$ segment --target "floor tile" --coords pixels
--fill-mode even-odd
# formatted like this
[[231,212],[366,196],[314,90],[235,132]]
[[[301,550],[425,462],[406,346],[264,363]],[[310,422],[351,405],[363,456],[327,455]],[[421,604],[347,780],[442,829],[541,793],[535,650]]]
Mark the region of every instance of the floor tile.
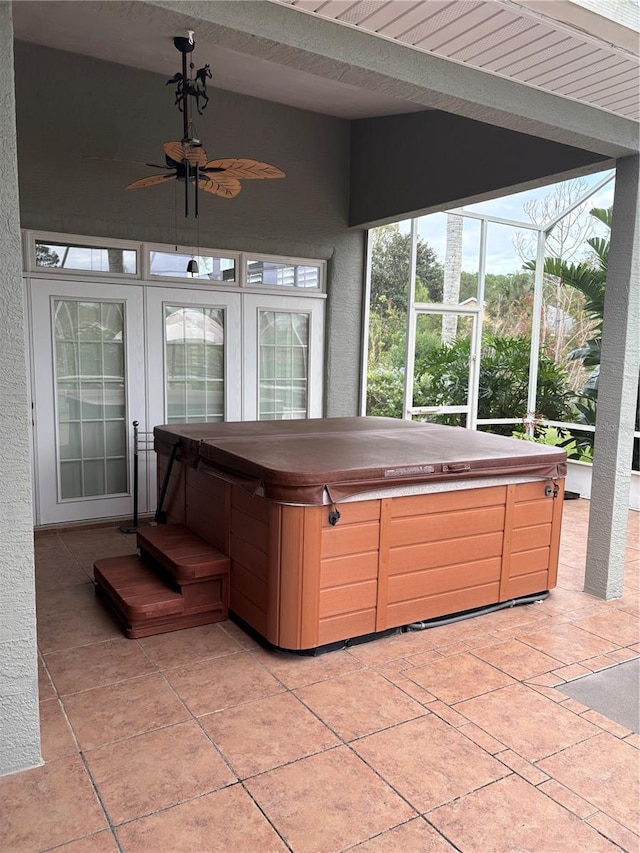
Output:
[[76,754],[79,750],[66,719],[58,698],[40,702],[40,716],[41,748],[43,760],[47,762],[68,755]]
[[186,666],[165,671],[165,676],[193,714],[198,716],[278,693],[284,690],[281,684],[262,666],[254,660],[249,652],[240,653],[193,663]]
[[50,592],[58,590],[62,587],[70,587],[88,583],[91,579],[85,570],[80,567],[67,550],[66,554],[61,554],[54,559],[36,557],[37,567],[35,582],[35,587],[38,601],[42,603]]
[[552,777],[632,831],[637,832],[639,828],[638,805],[640,801],[640,787],[638,777],[638,753],[634,748],[606,732],[587,741],[564,750],[540,762],[539,766]]
[[486,752],[493,755],[504,750],[505,746],[494,738],[489,735],[473,723],[467,723],[457,728],[459,732],[482,748]]
[[[582,718],[596,725],[600,728],[612,734],[618,738],[623,739],[634,732],[632,730],[618,723],[595,710],[590,709],[581,714]],[[635,730],[640,728],[636,723]]]
[[242,649],[249,650],[253,650],[261,648],[260,644],[241,627],[230,619],[220,623],[220,628],[239,645]]
[[546,632],[531,632],[519,634],[518,638],[523,643],[541,651],[563,664],[570,664],[607,653],[617,648],[615,643],[589,632],[574,624],[567,623],[555,625],[552,631]]
[[640,624],[637,618],[622,611],[617,611],[595,616],[577,623],[578,627],[582,629],[620,646],[629,646],[640,641]]
[[470,653],[464,653],[453,657],[431,662],[422,667],[416,667],[406,672],[407,677],[414,681],[444,702],[449,704],[514,683],[512,678]]
[[96,602],[95,586],[85,575],[82,582],[72,585],[59,585],[53,589],[47,589],[37,594],[36,599],[37,612],[39,616],[46,615],[52,613],[86,611],[92,612],[100,602]]
[[88,751],[85,756],[90,771],[112,822],[116,824],[177,804],[236,782],[236,778],[195,721],[149,732],[129,739]]
[[[50,536],[36,547],[39,641],[59,686],[82,691],[62,694],[61,702],[82,749],[99,770],[113,809],[160,809],[119,826],[126,853],[224,849],[225,853],[249,853],[287,849],[243,787],[226,781],[212,793],[189,794],[212,768],[198,763],[213,754],[224,778],[233,782],[235,769],[247,774],[247,785],[265,785],[262,802],[300,842],[300,849],[451,853],[451,845],[428,820],[453,808],[461,817],[457,844],[467,853],[528,849],[526,820],[488,841],[473,834],[486,828],[486,813],[521,815],[520,799],[534,829],[543,812],[541,801],[552,808],[535,853],[551,853],[599,850],[606,837],[628,852],[640,843],[628,826],[633,800],[629,754],[637,759],[640,740],[606,719],[562,702],[553,673],[607,668],[640,653],[637,637],[638,569],[635,551],[626,566],[625,597],[606,603],[583,592],[586,501],[582,503],[582,521],[566,523],[558,588],[542,604],[499,611],[466,621],[390,637],[315,658],[267,651],[232,621],[134,641],[125,639],[88,584],[94,558],[133,551],[133,540],[113,528],[69,532],[70,549],[61,535]],[[116,853],[115,841],[97,804],[49,675],[40,669],[44,756],[55,757],[45,767],[0,780],[0,851],[16,825],[15,795],[11,821],[5,820],[7,780],[25,779],[16,799],[30,837],[10,846],[11,853],[54,847],[72,853]],[[345,680],[355,689],[346,693],[378,728],[376,701],[385,715],[389,688],[421,706],[421,716],[372,733],[365,731],[350,749],[335,746],[337,737],[290,690],[322,694],[323,682]],[[463,793],[420,818],[376,773],[386,771],[414,784],[416,800],[425,795],[424,780]],[[460,677],[449,689],[486,690],[492,673],[532,682],[532,689],[514,683],[456,701],[446,694],[446,673],[454,667]],[[409,677],[410,673],[432,665],[442,660],[440,697]],[[191,709],[204,714],[196,723],[161,671],[191,697]],[[482,768],[478,755],[500,769],[495,781],[473,781]],[[354,752],[367,747],[381,764],[370,769]],[[484,668],[485,681],[464,672],[470,657]],[[554,824],[565,833],[559,848],[551,836]],[[372,813],[360,790],[384,808]],[[194,774],[187,773],[192,752],[198,744]],[[586,819],[584,824],[569,822],[571,810]],[[48,802],[61,802],[63,814],[51,812]],[[547,670],[545,655],[558,663]],[[432,737],[413,731],[430,727]],[[121,655],[120,647],[142,653]]]
[[152,674],[103,687],[96,688],[67,696],[64,701],[66,711],[80,746],[86,750],[108,743],[186,720],[190,718],[189,712],[161,674]]
[[518,684],[459,703],[455,709],[529,761],[536,761],[598,733],[599,729],[530,688]]
[[474,655],[518,680],[523,680],[555,669],[560,665],[558,660],[528,646],[516,639],[512,639],[502,643],[479,649],[474,649]]
[[597,808],[554,779],[549,779],[538,786],[538,789],[583,820],[593,815],[597,812]]
[[118,640],[112,640],[51,653],[45,656],[46,663],[55,685],[61,695],[72,693],[118,682],[156,670],[156,666],[146,656],[136,642],[122,638]]
[[441,807],[429,813],[429,820],[461,850],[488,853],[543,853],[616,853],[621,852],[586,824],[525,781],[516,776],[511,776],[494,784],[469,794],[455,802]]
[[427,710],[441,719],[454,728],[458,728],[468,724],[470,720],[455,710],[439,700],[436,701],[428,703]]
[[615,843],[624,851],[628,853],[636,853],[640,848],[640,837],[638,832],[632,832],[625,828],[602,812],[598,812],[597,814],[591,817],[587,818],[587,823],[595,828],[601,834]]
[[566,682],[581,678],[591,673],[591,670],[579,664],[573,664],[553,670],[552,674]]
[[561,587],[557,587],[551,590],[549,597],[541,605],[543,612],[551,614],[557,614],[575,611],[582,607],[597,604],[599,600],[581,590],[569,590]]
[[39,701],[42,702],[57,698],[57,694],[50,677],[41,658],[39,656],[38,665],[38,687]]
[[495,755],[500,761],[520,776],[533,785],[539,785],[550,778],[536,766],[511,750],[507,749]]
[[263,665],[279,680],[288,688],[292,689],[321,681],[361,669],[364,665],[345,650],[340,650],[315,656],[297,655],[291,653],[259,648],[253,651],[253,657]]
[[12,853],[31,853],[49,848],[106,828],[107,823],[81,759],[77,756],[67,756],[31,770],[0,778],[0,850]]
[[416,815],[413,810],[363,762],[346,747],[338,747],[250,779],[245,785],[267,817],[296,853],[334,853],[369,838],[406,821]]
[[416,633],[424,650],[441,648],[491,633],[492,629],[483,616],[459,621],[445,625],[431,627]]
[[287,849],[245,791],[237,784],[144,818],[133,821],[117,828],[116,832],[125,853],[215,853],[284,853]]
[[200,717],[199,722],[207,732],[240,778],[245,778],[337,745],[339,741],[303,704],[290,693],[283,693]]
[[383,833],[351,849],[353,853],[392,853],[396,851],[403,853],[452,853],[455,849],[432,827],[423,818],[419,817],[412,820],[407,823]]
[[341,737],[349,740],[425,714],[425,707],[374,671],[359,671],[295,690],[303,702]]
[[38,647],[43,654],[59,651],[113,639],[124,639],[120,629],[98,601],[91,610],[67,611],[46,613],[37,617],[37,631]]
[[239,652],[240,648],[239,644],[226,633],[216,623],[157,635],[138,640],[141,646],[152,661],[162,670],[173,667],[183,666],[196,661]]
[[415,654],[425,649],[426,632],[420,631],[394,634],[388,637],[349,646],[348,652],[363,666],[368,666],[372,667]]
[[509,773],[507,768],[443,721],[432,715],[368,736],[352,744],[354,750],[420,812],[424,812],[489,783]]
[[106,830],[55,848],[55,853],[119,853],[117,843],[113,834],[110,830]]
[[382,675],[389,681],[399,687],[403,692],[420,703],[424,705],[437,700],[435,696],[412,680],[405,674],[406,670],[400,671],[393,669],[394,663],[380,667],[376,667],[376,671]]

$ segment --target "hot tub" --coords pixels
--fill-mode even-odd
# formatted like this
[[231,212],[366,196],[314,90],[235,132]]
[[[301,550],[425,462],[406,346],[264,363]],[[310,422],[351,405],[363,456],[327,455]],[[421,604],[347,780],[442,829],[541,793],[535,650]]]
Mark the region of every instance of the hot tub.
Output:
[[168,520],[184,524],[231,557],[229,611],[278,648],[306,650],[385,631],[412,623],[540,593],[555,587],[566,462],[564,450],[459,428],[382,418],[337,418],[326,419],[161,426],[154,430],[161,483],[172,446],[178,448],[165,502]]

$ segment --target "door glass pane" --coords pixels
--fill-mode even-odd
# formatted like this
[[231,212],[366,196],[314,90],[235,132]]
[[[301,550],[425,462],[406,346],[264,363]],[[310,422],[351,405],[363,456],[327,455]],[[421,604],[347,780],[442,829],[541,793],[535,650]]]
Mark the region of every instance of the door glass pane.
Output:
[[54,300],[54,345],[55,349],[57,418],[57,454],[59,465],[58,493],[61,500],[126,493],[128,476],[125,419],[126,415],[124,360],[124,304],[70,300]]
[[259,420],[297,419],[308,417],[308,367],[309,315],[304,313],[261,311],[259,315]]
[[224,309],[189,306],[165,305],[164,312],[165,338],[165,378],[168,422],[204,422],[223,421],[225,416],[224,393]]

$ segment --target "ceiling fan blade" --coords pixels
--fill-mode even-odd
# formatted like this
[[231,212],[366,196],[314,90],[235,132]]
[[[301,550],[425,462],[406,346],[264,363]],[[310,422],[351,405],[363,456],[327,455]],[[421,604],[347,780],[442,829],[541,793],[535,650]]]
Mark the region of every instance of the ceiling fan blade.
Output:
[[202,177],[198,182],[198,186],[205,191],[224,198],[233,198],[238,195],[242,188],[239,180],[234,178],[220,175]]
[[176,174],[175,173],[168,175],[157,175],[145,177],[128,184],[125,188],[126,190],[150,186],[172,180],[176,178]]
[[207,155],[204,149],[200,146],[191,146],[175,141],[168,141],[163,144],[163,149],[168,160],[178,163],[182,163],[185,159],[193,166],[197,165],[202,168],[207,162]]
[[88,159],[95,159],[110,162],[115,162],[130,163],[140,165],[145,165],[153,168],[166,169],[171,168],[164,164],[159,164],[136,160],[121,158],[104,157],[97,155],[89,155],[83,154],[82,157]]
[[223,169],[226,176],[244,179],[256,179],[279,178],[285,177],[285,173],[276,167],[266,163],[250,159],[240,158],[225,158],[210,161],[205,164],[203,171],[218,169]]

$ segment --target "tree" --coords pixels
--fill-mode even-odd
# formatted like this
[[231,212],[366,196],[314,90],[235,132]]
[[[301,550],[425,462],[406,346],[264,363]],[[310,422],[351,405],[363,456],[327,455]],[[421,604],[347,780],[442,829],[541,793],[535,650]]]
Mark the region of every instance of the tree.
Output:
[[[585,242],[594,234],[594,222],[587,217],[588,199],[562,218],[552,230],[547,239],[548,254],[568,260],[576,259],[583,251]],[[583,177],[555,184],[550,192],[541,199],[533,199],[523,204],[523,210],[534,225],[542,226],[555,219],[588,192],[589,184]],[[521,260],[525,263],[535,258],[537,250],[537,232],[528,230],[524,232],[517,232],[514,238],[514,247]]]
[[[588,331],[589,321],[584,312],[584,302],[578,290],[565,286],[559,277],[545,273],[541,331],[541,346],[547,354],[557,361],[564,361],[577,342]],[[560,219],[547,236],[547,255],[569,261],[577,262],[583,257],[585,244],[595,233],[595,223],[592,217],[587,216],[588,200]],[[541,226],[554,220],[579,200],[587,192],[589,185],[585,179],[577,179],[557,184],[544,198],[527,202],[523,209],[534,224]],[[514,239],[514,247],[527,268],[531,268],[537,251],[537,233],[532,231],[517,233]],[[567,365],[573,387],[578,390],[585,377],[579,362]]]
[[36,267],[58,267],[60,263],[60,259],[58,254],[42,243],[36,241],[35,253],[36,255]]
[[[402,368],[406,359],[406,319],[408,299],[411,235],[401,233],[399,223],[375,229],[372,234],[371,292],[369,338],[369,364],[373,370],[378,368],[393,369]],[[417,247],[416,286],[416,298],[421,301],[442,301],[443,267],[437,262],[435,253],[424,240],[419,239]]]
[[[388,308],[392,308],[406,314],[408,299],[411,237],[410,233],[402,234],[398,223],[377,228],[373,233],[371,276],[371,303],[372,307],[382,302]],[[434,250],[423,240],[419,238],[417,242],[416,285],[416,293],[422,301],[442,302],[443,268],[438,262]]]
[[[545,259],[544,272],[558,280],[563,285],[577,291],[583,295],[585,302],[585,311],[589,320],[587,337],[580,346],[569,352],[567,358],[571,360],[579,360],[592,371],[577,397],[578,422],[595,424],[595,409],[598,387],[602,325],[609,251],[609,240],[592,236],[586,241],[592,251],[591,257],[578,263],[569,263],[560,257],[553,257]],[[589,214],[610,229],[612,216],[612,209],[593,208]],[[530,261],[527,266],[532,269],[536,264]]]

